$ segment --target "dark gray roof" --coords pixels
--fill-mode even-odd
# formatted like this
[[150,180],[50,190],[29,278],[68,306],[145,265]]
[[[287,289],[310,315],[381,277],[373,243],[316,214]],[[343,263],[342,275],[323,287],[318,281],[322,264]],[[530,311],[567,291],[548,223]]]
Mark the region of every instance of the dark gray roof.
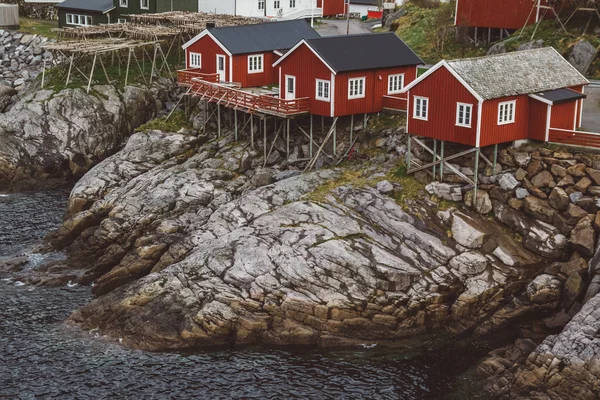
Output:
[[451,61],[448,64],[467,84],[485,100],[525,94],[530,94],[563,88],[590,84],[588,80],[581,74],[552,47],[527,50],[476,58]]
[[307,42],[329,65],[335,72],[343,72],[384,68],[425,64],[395,33],[364,34],[326,37],[307,40]]
[[105,12],[110,10],[114,8],[113,0],[65,0],[65,1],[56,5],[57,8],[73,9],[90,11]]
[[310,39],[320,37],[318,33],[304,20],[291,20],[293,21],[270,22],[266,23],[227,27],[213,28],[208,31],[233,54],[246,54],[269,51],[282,50],[286,50],[291,48],[303,39]]
[[577,92],[573,90],[567,89],[558,89],[556,90],[548,91],[544,92],[536,93],[536,95],[545,99],[552,102],[553,104],[557,104],[581,99],[586,98],[586,95]]

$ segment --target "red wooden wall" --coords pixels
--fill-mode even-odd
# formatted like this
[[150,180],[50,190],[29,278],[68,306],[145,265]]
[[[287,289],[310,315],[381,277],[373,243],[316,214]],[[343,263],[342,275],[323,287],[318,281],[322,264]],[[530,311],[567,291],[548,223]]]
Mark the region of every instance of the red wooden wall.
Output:
[[242,87],[255,87],[269,85],[276,85],[278,81],[277,72],[277,68],[273,68],[272,64],[279,59],[279,56],[272,52],[263,53],[263,73],[248,73],[248,54],[238,55],[233,55],[233,82],[241,83]]
[[[529,134],[529,99],[528,95],[507,97],[485,101],[483,105],[482,113],[480,146],[483,147],[488,145],[507,142],[516,140],[527,139]],[[516,100],[515,113],[515,122],[510,124],[498,125],[498,111],[499,103]]]
[[550,127],[553,128],[573,130],[576,128],[576,114],[577,101],[572,101],[570,102],[562,103],[553,105],[552,108]]
[[[513,29],[521,29],[527,21],[528,25],[536,22],[537,8],[532,12],[532,8],[535,3],[531,0],[457,0],[457,4],[456,25],[470,27],[498,28]],[[546,4],[546,0],[542,0],[542,5]]]
[[529,100],[530,103],[529,108],[529,138],[534,140],[545,141],[546,139],[547,122],[548,104],[539,101],[531,98]]
[[345,8],[344,0],[317,0],[317,7],[323,7],[323,16],[332,16],[344,14],[346,13]]
[[316,79],[331,81],[332,72],[327,66],[323,64],[305,44],[301,44],[297,49],[278,65],[281,71],[279,84],[280,90],[280,98],[285,99],[285,75],[291,75],[296,77],[296,98],[310,98],[310,113],[317,115],[331,116],[331,103],[315,99],[316,85]]
[[192,52],[202,54],[201,64],[202,62],[201,72],[209,74],[216,73],[216,55],[224,55],[226,60],[225,73],[227,81],[230,81],[229,70],[230,58],[216,42],[211,37],[207,35],[191,45],[187,49],[187,54],[186,67],[190,69],[190,64],[189,53]]
[[[446,68],[442,67],[433,73],[409,91],[408,122],[408,130],[410,134],[422,136],[468,145],[475,146],[476,141],[478,110],[478,100],[461,84],[454,77]],[[456,126],[456,114],[457,102],[473,104],[473,112],[471,128],[460,127]],[[428,121],[413,118],[414,96],[429,97],[429,104]]]

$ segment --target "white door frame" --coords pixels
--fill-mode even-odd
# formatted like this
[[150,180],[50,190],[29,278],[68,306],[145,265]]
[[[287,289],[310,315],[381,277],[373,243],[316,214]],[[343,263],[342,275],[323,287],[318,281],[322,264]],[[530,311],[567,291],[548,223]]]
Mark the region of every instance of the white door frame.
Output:
[[[289,75],[285,75],[285,100],[295,100],[296,98],[296,76]],[[289,91],[289,86],[288,84],[291,77],[293,84],[292,92]]]
[[[226,56],[224,55],[220,55],[220,54],[216,56],[216,70],[218,75],[219,73],[219,80],[223,82],[226,81]],[[220,69],[220,62],[221,58],[223,60],[223,64],[222,62],[223,67],[224,68]]]

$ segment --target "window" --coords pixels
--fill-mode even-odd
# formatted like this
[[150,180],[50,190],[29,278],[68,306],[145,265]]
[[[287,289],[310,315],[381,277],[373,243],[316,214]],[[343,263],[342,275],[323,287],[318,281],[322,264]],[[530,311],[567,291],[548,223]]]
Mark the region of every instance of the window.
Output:
[[274,0],[274,9],[278,9],[282,8],[280,6],[280,0]]
[[290,8],[295,8],[296,6],[296,0],[290,0]]
[[140,0],[140,8],[143,9],[148,10],[149,8],[149,0]]
[[66,23],[71,25],[75,25],[88,26],[92,25],[92,17],[88,15],[84,15],[72,14],[68,13],[67,15],[66,13]]
[[398,74],[394,75],[389,75],[388,80],[388,94],[396,94],[401,92],[404,86],[404,74]]
[[516,101],[510,101],[508,102],[503,102],[499,104],[498,119],[498,125],[510,124],[515,122],[515,109]]
[[200,68],[202,67],[201,62],[201,55],[200,53],[196,53],[190,52],[190,56],[189,59],[190,61],[189,66],[193,68]]
[[429,98],[415,96],[414,99],[414,106],[413,117],[416,119],[427,120],[428,118],[428,104]]
[[263,72],[263,56],[262,54],[260,55],[252,55],[248,56],[248,72],[251,73],[258,73]]
[[258,9],[260,10],[264,10],[265,8],[265,1],[267,0],[258,0]]
[[457,104],[456,125],[458,126],[470,128],[471,127],[472,111],[472,104],[458,103]]
[[361,78],[357,78],[349,79],[349,84],[348,86],[349,90],[348,95],[348,99],[356,99],[365,97],[365,78],[363,77]]
[[316,82],[316,96],[315,96],[317,100],[326,101],[330,101],[330,81],[323,80],[317,79]]
[[128,7],[128,0],[119,0],[119,3],[120,7],[124,7],[124,8]]
[[124,18],[118,18],[118,23],[120,24],[125,23],[128,21]]

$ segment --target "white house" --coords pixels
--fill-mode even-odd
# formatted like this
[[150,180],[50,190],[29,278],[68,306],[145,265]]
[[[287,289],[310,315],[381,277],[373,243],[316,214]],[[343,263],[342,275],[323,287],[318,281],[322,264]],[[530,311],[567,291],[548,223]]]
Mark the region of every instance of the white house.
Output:
[[350,14],[360,14],[361,17],[367,15],[369,10],[375,10],[375,11],[379,10],[378,4],[378,0],[350,0]]
[[322,8],[317,7],[317,0],[198,0],[199,7],[199,11],[218,14],[224,14],[245,16],[250,17],[284,19],[293,19],[308,18],[312,15],[316,17],[322,16],[323,12]]

